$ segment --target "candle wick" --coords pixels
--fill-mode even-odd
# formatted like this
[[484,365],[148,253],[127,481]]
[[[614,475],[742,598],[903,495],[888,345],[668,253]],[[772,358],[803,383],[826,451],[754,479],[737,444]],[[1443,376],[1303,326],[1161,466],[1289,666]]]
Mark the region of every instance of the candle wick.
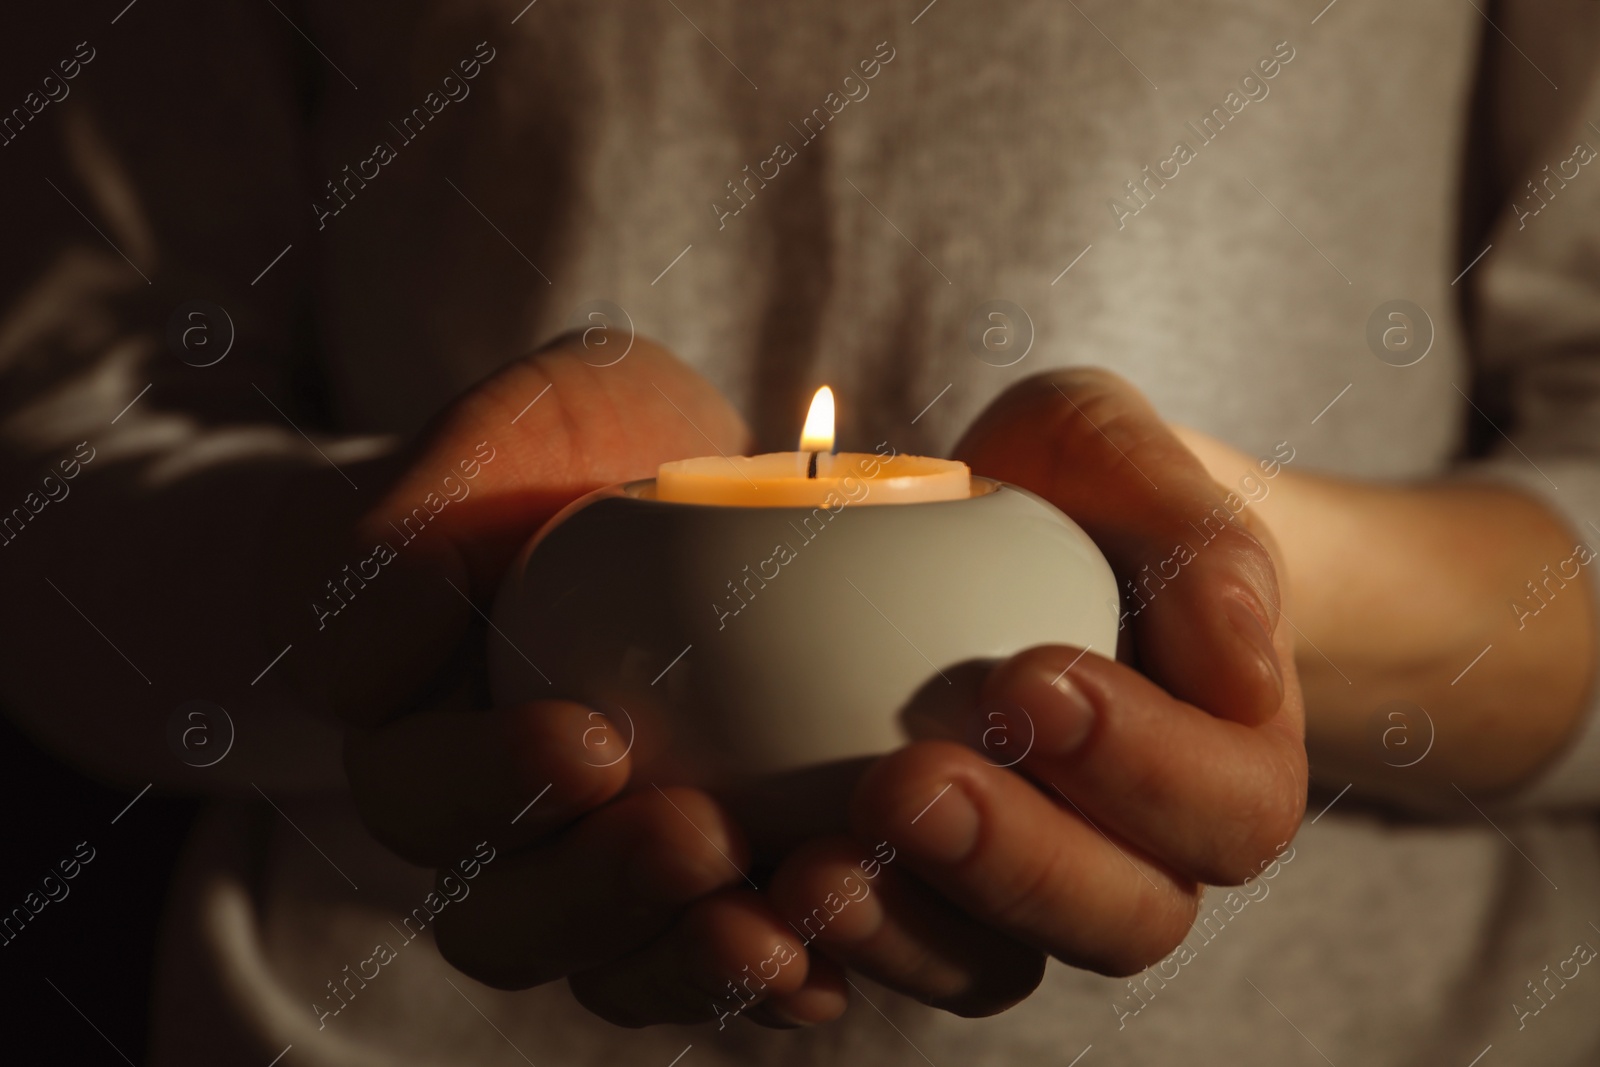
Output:
[[814,451],[809,454],[809,458],[807,479],[816,479],[817,475],[818,453]]

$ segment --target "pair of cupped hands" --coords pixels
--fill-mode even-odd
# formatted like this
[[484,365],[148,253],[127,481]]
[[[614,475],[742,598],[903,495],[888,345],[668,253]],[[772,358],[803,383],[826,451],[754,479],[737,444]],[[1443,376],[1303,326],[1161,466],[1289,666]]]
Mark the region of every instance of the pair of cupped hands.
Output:
[[[482,681],[484,622],[502,573],[528,537],[560,508],[595,487],[650,475],[667,459],[748,452],[749,429],[710,384],[655,344],[625,337],[568,335],[503,368],[459,398],[391,464],[383,502],[352,522],[344,558],[366,557],[378,540],[396,546],[399,556],[301,648],[300,677],[346,726],[346,770],[360,811],[373,836],[404,859],[446,873],[485,839],[498,850],[463,899],[441,912],[434,927],[440,952],[461,971],[492,986],[516,990],[565,978],[580,1004],[623,1026],[711,1021],[732,1014],[776,1028],[825,1022],[847,1011],[852,971],[928,1004],[964,1016],[992,1015],[1030,995],[1051,959],[1113,976],[1135,972],[1166,956],[1189,933],[1204,884],[1238,884],[1266,867],[1298,828],[1306,798],[1303,708],[1268,535],[1232,522],[1127,620],[1117,660],[1059,645],[1032,648],[994,666],[966,720],[924,724],[922,736],[843,777],[832,800],[795,799],[826,814],[807,836],[775,846],[741,821],[740,805],[713,790],[658,785],[626,755],[627,727],[565,699],[491,708]],[[1147,576],[1219,508],[1226,493],[1135,389],[1107,371],[1071,368],[1032,376],[1002,393],[967,431],[954,453],[978,474],[1015,483],[1047,499],[1088,531],[1122,579]],[[471,494],[443,508],[421,537],[400,547],[397,527],[449,475]],[[994,708],[1011,709],[1013,742],[1002,760],[982,743],[996,727]]]

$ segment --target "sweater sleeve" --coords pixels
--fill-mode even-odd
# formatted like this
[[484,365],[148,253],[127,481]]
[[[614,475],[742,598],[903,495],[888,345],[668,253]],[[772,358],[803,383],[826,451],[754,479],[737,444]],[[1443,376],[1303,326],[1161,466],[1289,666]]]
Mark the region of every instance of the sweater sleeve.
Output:
[[[315,237],[304,183],[306,128],[320,86],[303,45],[270,5],[218,5],[183,0],[107,14],[52,9],[0,44],[5,84],[0,140],[0,392],[0,556],[7,594],[0,608],[0,702],[27,732],[90,774],[130,785],[224,793],[271,785],[314,787],[339,782],[337,731],[295,706],[264,670],[280,649],[258,628],[260,531],[308,504],[325,485],[355,494],[360,464],[388,443],[319,432],[315,378],[305,324]],[[222,708],[227,718],[184,718],[190,700]],[[227,758],[199,768],[227,742]]]
[[[1496,11],[1501,33],[1485,27],[1487,93],[1481,115],[1486,153],[1472,177],[1493,205],[1489,233],[1474,247],[1464,247],[1463,263],[1489,246],[1465,279],[1478,378],[1474,392],[1491,446],[1489,454],[1459,471],[1463,477],[1491,479],[1517,487],[1544,502],[1569,528],[1572,549],[1566,558],[1549,561],[1554,579],[1529,574],[1539,591],[1509,591],[1507,609],[1524,621],[1515,639],[1538,640],[1538,597],[1558,596],[1573,583],[1587,583],[1600,605],[1600,126],[1600,52],[1591,15],[1588,33],[1569,25],[1565,16],[1534,5],[1506,5]],[[1600,804],[1600,695],[1591,681],[1590,703],[1564,748],[1535,780],[1508,801],[1510,808],[1593,807]]]

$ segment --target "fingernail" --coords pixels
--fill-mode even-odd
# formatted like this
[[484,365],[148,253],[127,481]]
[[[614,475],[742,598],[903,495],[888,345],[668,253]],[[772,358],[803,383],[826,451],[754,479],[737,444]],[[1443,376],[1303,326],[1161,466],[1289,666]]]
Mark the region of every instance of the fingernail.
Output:
[[1235,632],[1256,654],[1266,667],[1268,676],[1274,685],[1277,698],[1281,703],[1284,693],[1284,682],[1282,670],[1272,639],[1259,614],[1243,601],[1236,598],[1228,598],[1223,612],[1229,624]]
[[936,862],[953,865],[965,858],[976,845],[979,828],[979,813],[960,785],[951,783],[938,792],[911,821],[907,846]]
[[[886,916],[877,894],[868,889],[862,897],[852,896],[842,885],[839,891],[829,895],[843,900],[840,911],[834,912],[826,905],[826,899],[800,920],[799,928],[803,937],[838,946],[856,945],[868,941],[879,933],[883,926]],[[823,920],[820,924],[816,921],[820,915]]]
[[1043,709],[1038,717],[1038,749],[1042,754],[1060,757],[1072,754],[1083,746],[1094,726],[1096,714],[1094,707],[1083,689],[1063,669],[1048,683],[1053,697],[1051,703]]
[[[990,735],[1004,728],[1003,741],[1007,756],[1020,760],[1020,750],[1030,746],[1033,752],[1046,757],[1066,757],[1083,747],[1095,725],[1096,711],[1086,692],[1067,672],[1083,656],[1071,651],[1074,658],[1057,667],[1053,662],[1032,665],[1009,680],[1003,687],[1005,700],[987,712],[987,725]],[[998,758],[1000,750],[986,734],[985,749]]]
[[782,998],[783,1006],[770,1002],[778,1013],[786,1019],[794,1020],[799,1026],[812,1026],[835,1019],[844,1014],[848,1006],[847,997],[839,991],[808,986]]

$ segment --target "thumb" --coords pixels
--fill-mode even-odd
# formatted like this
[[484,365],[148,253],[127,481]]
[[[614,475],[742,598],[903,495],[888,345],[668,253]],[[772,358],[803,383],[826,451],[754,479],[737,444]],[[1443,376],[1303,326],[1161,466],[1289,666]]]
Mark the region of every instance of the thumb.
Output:
[[626,357],[601,365],[589,361],[598,329],[563,335],[525,359],[511,363],[480,383],[445,411],[420,438],[402,476],[360,525],[364,536],[382,536],[393,526],[425,528],[442,555],[456,557],[466,569],[474,598],[488,600],[503,571],[530,536],[567,504],[603,486],[654,476],[660,463],[696,456],[737,453],[746,449],[750,433],[737,413],[709,383],[654,342],[625,335],[605,346],[609,352],[627,349]]
[[377,502],[338,535],[311,579],[313,612],[300,615],[305,654],[295,657],[295,675],[316,706],[348,722],[371,726],[404,711],[425,691],[459,689],[463,676],[482,657],[462,645],[469,633],[486,620],[487,606],[506,567],[530,537],[561,509],[595,488],[653,475],[660,463],[690,456],[742,450],[749,435],[741,419],[710,385],[656,344],[634,337],[625,358],[602,367],[586,361],[588,349],[580,335],[565,335],[540,351],[505,366],[457,399],[391,463],[389,479]]
[[1279,588],[1272,560],[1260,540],[1237,519],[1222,490],[1136,389],[1110,372],[1085,368],[1040,374],[1007,390],[981,415],[956,450],[975,472],[1017,484],[1046,498],[1084,527],[1111,563],[1123,588],[1123,624],[1132,628],[1140,669],[1171,693],[1216,715],[1254,725],[1273,716],[1284,702],[1284,669],[1272,637],[1279,618]]

